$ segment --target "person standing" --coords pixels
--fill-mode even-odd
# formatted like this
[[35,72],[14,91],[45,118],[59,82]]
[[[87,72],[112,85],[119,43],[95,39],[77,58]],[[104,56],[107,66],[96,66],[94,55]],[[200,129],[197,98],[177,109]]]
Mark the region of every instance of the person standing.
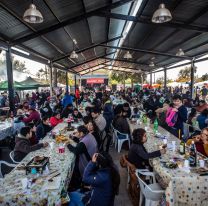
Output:
[[205,100],[206,100],[206,97],[208,93],[208,90],[204,85],[201,91],[202,95],[202,99]]

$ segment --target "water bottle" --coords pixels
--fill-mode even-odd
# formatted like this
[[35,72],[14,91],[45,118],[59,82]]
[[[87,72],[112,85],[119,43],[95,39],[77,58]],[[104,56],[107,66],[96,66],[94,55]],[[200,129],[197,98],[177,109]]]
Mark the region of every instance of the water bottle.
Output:
[[155,135],[158,131],[158,124],[157,117],[154,122],[154,133]]

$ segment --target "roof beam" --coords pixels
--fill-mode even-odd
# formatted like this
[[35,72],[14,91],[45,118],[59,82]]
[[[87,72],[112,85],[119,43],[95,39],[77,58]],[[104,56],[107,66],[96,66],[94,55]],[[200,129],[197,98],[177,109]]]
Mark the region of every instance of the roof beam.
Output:
[[98,56],[94,58],[92,58],[88,60],[75,65],[69,68],[70,69],[72,69],[87,63],[98,59],[100,58],[104,58],[105,60],[106,56],[116,53],[114,52],[112,52],[110,53]]
[[37,37],[48,33],[66,26],[82,20],[86,18],[88,18],[95,15],[95,14],[109,9],[113,9],[121,6],[127,3],[134,1],[135,0],[121,0],[103,7],[99,8],[78,16],[71,18],[60,23],[58,23],[54,25],[50,26],[46,28],[33,33],[33,34],[28,35],[20,38],[13,41],[13,44],[18,44],[32,39]]
[[[80,53],[85,51],[96,47],[100,45],[101,44],[108,44],[106,43],[114,41],[121,38],[122,38],[122,36],[118,36],[118,37],[113,38],[103,42],[94,44],[88,47],[86,47],[82,49],[76,50],[76,53]],[[56,62],[61,60],[70,56],[71,52],[61,57],[55,59],[51,62]]]
[[85,71],[90,70],[88,69],[92,69],[96,67],[101,65],[105,65],[107,63],[112,61],[110,60],[106,61],[105,59],[105,61],[98,64],[92,67],[87,68],[80,71],[79,72],[79,73]]
[[[121,68],[125,69],[138,71],[140,69],[135,68],[132,68],[120,66],[116,66],[112,65],[113,68],[116,67],[117,68]],[[105,63],[106,66],[112,66],[110,65],[108,65]],[[145,71],[143,69],[140,70]]]
[[[140,18],[133,16],[126,15],[114,13],[112,13],[105,11],[106,12],[101,12],[96,14],[97,16],[110,18],[122,20],[128,21],[132,21],[136,23],[148,24],[153,25],[156,27],[159,27],[157,26],[159,25],[154,23],[150,20],[146,19],[140,17]],[[160,24],[159,26],[166,27],[174,28],[178,29],[189,30],[202,33],[204,32],[208,32],[208,28],[206,27],[200,27],[192,25],[191,25],[184,23],[180,23],[170,22],[172,23],[168,23]]]
[[[143,64],[136,61],[132,61],[125,59],[117,59],[106,57],[103,58],[110,60],[114,60],[115,62],[118,61],[130,63],[135,64],[146,67],[150,67],[149,66],[148,64]],[[162,67],[160,65],[157,65],[153,68],[157,67],[155,68],[160,67]]]
[[174,58],[183,59],[192,59],[191,57],[185,56],[177,56],[173,54],[165,53],[157,51],[149,50],[142,49],[136,48],[122,47],[114,46],[106,45],[100,44],[102,45],[98,45],[100,46],[108,48],[118,49],[123,50],[127,50],[137,52],[139,52],[151,54],[165,56]]

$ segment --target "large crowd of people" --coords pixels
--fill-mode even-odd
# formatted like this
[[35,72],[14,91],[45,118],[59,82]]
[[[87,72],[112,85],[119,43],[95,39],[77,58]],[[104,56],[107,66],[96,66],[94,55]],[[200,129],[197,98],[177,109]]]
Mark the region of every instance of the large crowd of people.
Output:
[[[131,146],[128,152],[128,160],[139,169],[148,168],[151,170],[149,159],[161,156],[166,152],[166,148],[149,153],[145,149],[144,144],[147,140],[146,132],[144,128],[135,129],[131,135],[128,119],[141,118],[141,111],[153,124],[156,118],[159,124],[177,137],[181,136],[188,145],[193,141],[196,143],[196,149],[204,155],[208,157],[208,105],[206,101],[207,89],[203,86],[200,97],[197,93],[195,99],[191,99],[189,90],[183,87],[172,89],[167,87],[167,91],[160,89],[143,89],[137,92],[131,89],[116,91],[104,91],[84,90],[80,92],[77,88],[75,94],[60,91],[56,94],[50,95],[49,91],[34,92],[30,95],[28,94],[25,99],[16,105],[16,110],[12,114],[14,129],[15,140],[14,153],[14,159],[19,162],[30,152],[48,146],[48,143],[39,143],[54,127],[63,122],[65,118],[71,117],[75,120],[84,122],[73,134],[73,140],[78,143],[75,146],[68,144],[67,148],[76,155],[76,161],[70,185],[71,190],[70,195],[71,197],[70,206],[77,205],[84,205],[88,202],[90,206],[97,205],[109,206],[113,204],[114,198],[118,191],[120,180],[118,168],[115,165],[109,151],[110,146],[113,140],[112,133],[112,127],[121,133],[128,134],[131,139]],[[1,94],[0,101],[0,107],[6,106],[6,95]],[[184,126],[188,124],[189,136],[185,137]],[[93,192],[87,197],[88,192],[92,190],[88,188],[93,188]],[[83,193],[83,183],[86,191]],[[1,118],[3,118],[4,113],[1,113]]]

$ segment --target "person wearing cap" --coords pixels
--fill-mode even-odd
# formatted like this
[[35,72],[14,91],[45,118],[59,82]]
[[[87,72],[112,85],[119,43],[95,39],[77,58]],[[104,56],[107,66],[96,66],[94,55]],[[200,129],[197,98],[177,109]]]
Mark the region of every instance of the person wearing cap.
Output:
[[28,123],[32,122],[37,123],[40,119],[40,115],[38,111],[36,111],[34,107],[30,107],[29,110],[29,116],[23,119],[23,122],[27,124]]
[[95,108],[92,109],[91,112],[92,117],[94,121],[98,127],[101,133],[102,132],[105,130],[106,126],[106,121],[102,114],[101,114],[99,109],[95,107]]

